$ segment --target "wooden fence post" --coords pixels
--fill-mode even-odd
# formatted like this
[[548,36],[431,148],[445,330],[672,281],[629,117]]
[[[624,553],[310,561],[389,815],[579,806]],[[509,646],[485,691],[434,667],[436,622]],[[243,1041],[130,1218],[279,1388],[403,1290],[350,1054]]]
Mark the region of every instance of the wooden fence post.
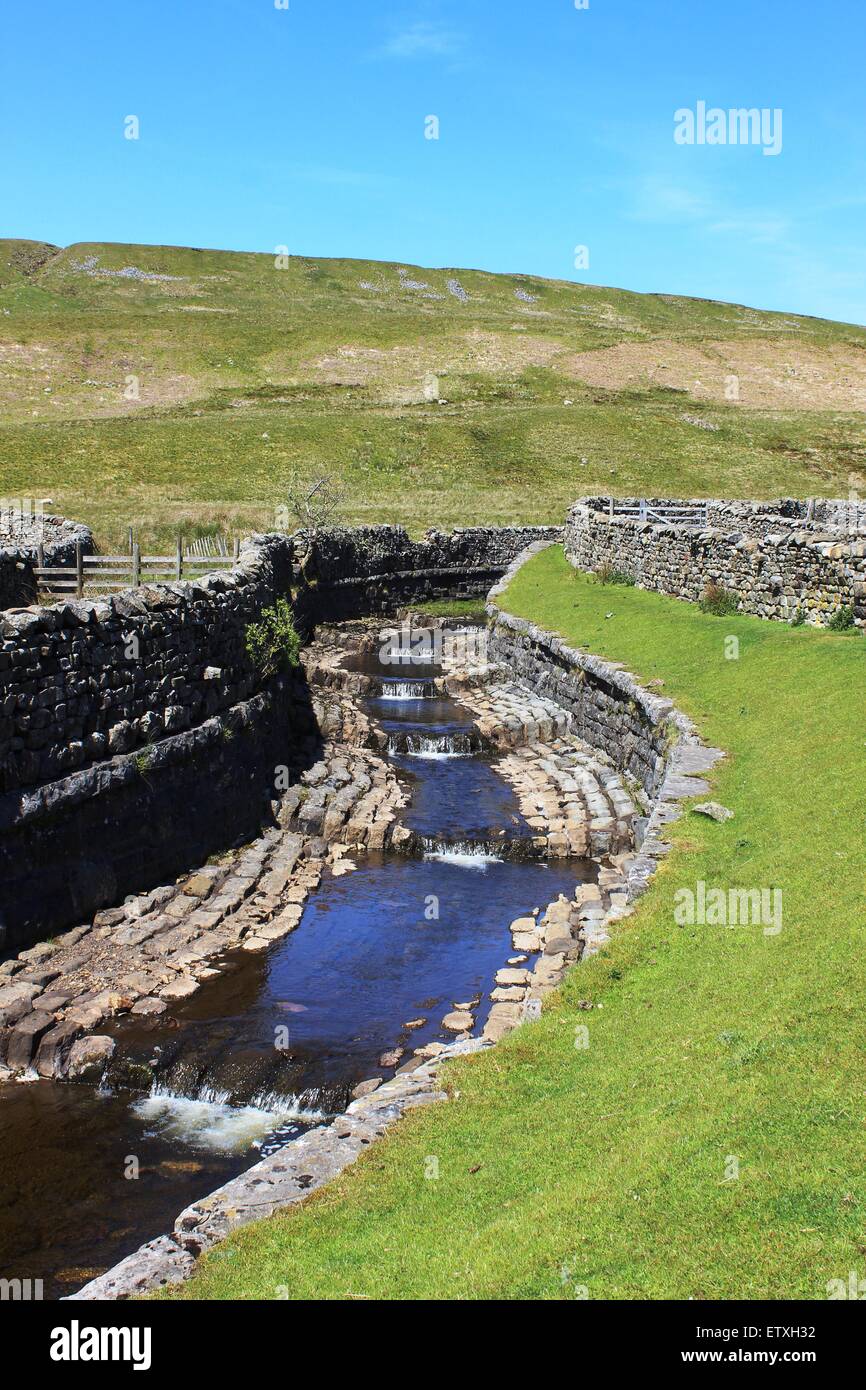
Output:
[[240,548],[240,537],[235,537],[233,545],[233,561],[235,565],[238,564]]
[[76,577],[77,599],[83,598],[84,580],[84,571],[82,545],[78,541],[75,547],[76,569]]
[[182,539],[178,534],[176,545],[176,576],[177,580],[181,580],[183,572],[183,556]]
[[140,561],[140,545],[134,542],[132,550],[132,587],[138,587],[140,583],[141,568]]

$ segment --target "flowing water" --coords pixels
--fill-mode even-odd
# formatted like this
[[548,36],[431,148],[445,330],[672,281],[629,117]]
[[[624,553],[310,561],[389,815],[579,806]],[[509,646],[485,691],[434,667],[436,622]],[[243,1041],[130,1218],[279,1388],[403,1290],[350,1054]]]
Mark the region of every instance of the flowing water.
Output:
[[530,838],[512,791],[484,759],[467,710],[435,694],[427,671],[404,682],[386,673],[369,707],[394,742],[392,757],[413,795],[403,819],[422,838],[422,856],[368,855],[352,873],[325,876],[306,904],[299,929],[262,955],[237,952],[222,962],[220,974],[172,1012],[173,1021],[125,1019],[114,1026],[118,1054],[101,1088],[42,1081],[0,1086],[0,1277],[43,1279],[47,1298],[66,1293],[170,1226],[180,1210],[311,1124],[346,1107],[353,1087],[368,1076],[392,1076],[396,1058],[379,1065],[383,1054],[444,1038],[440,1020],[456,1003],[479,999],[475,1027],[484,1027],[494,975],[512,953],[509,923],[595,874],[589,862],[517,863],[506,857],[512,841]]

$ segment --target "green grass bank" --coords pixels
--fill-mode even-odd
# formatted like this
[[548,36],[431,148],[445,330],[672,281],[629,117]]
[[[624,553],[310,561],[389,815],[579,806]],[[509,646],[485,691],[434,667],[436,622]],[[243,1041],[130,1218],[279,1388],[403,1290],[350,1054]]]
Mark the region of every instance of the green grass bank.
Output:
[[[862,1068],[863,946],[866,923],[866,719],[866,641],[738,617],[713,618],[686,604],[630,588],[599,585],[572,571],[558,548],[536,557],[514,580],[502,605],[653,680],[729,755],[714,775],[714,795],[736,812],[724,825],[689,814],[670,831],[674,847],[652,887],[602,955],[573,969],[538,1021],[521,1029],[490,1053],[452,1066],[453,1101],[406,1117],[391,1136],[301,1209],[246,1229],[203,1260],[196,1278],[173,1296],[198,1299],[352,1299],[562,1299],[586,1292],[593,1299],[824,1299],[828,1280],[866,1269],[866,1184],[863,1155],[866,1085]],[[782,889],[783,930],[772,937],[759,927],[677,926],[674,892],[700,880],[709,886]],[[728,636],[739,638],[739,660],[725,659]],[[575,1048],[575,1028],[588,1027],[589,1047]],[[429,1156],[439,1159],[439,1180],[425,1178]]]

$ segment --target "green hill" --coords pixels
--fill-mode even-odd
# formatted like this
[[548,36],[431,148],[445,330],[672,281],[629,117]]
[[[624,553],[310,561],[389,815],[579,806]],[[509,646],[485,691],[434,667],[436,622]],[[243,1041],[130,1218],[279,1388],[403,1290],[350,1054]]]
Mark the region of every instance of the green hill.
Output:
[[57,509],[92,523],[103,546],[118,545],[133,523],[148,546],[177,531],[270,526],[291,473],[327,470],[341,477],[347,490],[346,520],[404,521],[414,529],[479,521],[558,520],[573,496],[588,490],[732,495],[837,494],[866,483],[866,328],[728,304],[510,275],[361,261],[291,257],[278,269],[274,255],[92,243],[58,249],[38,242],[4,241],[0,251],[0,496],[52,496]]

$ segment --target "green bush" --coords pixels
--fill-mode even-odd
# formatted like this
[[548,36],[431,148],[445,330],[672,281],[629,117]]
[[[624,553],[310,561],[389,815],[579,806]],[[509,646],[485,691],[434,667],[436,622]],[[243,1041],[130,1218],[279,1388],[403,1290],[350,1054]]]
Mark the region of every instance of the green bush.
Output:
[[279,598],[274,607],[262,610],[260,621],[247,626],[245,636],[246,650],[253,664],[265,678],[269,677],[298,665],[301,642],[295,627],[291,606],[285,598]]
[[739,598],[734,592],[730,591],[716,581],[710,580],[706,585],[702,597],[699,601],[699,606],[703,612],[718,616],[726,616],[734,614],[738,611]]
[[828,630],[837,633],[852,633],[858,630],[855,624],[853,608],[849,606],[843,606],[834,613],[828,623]]

